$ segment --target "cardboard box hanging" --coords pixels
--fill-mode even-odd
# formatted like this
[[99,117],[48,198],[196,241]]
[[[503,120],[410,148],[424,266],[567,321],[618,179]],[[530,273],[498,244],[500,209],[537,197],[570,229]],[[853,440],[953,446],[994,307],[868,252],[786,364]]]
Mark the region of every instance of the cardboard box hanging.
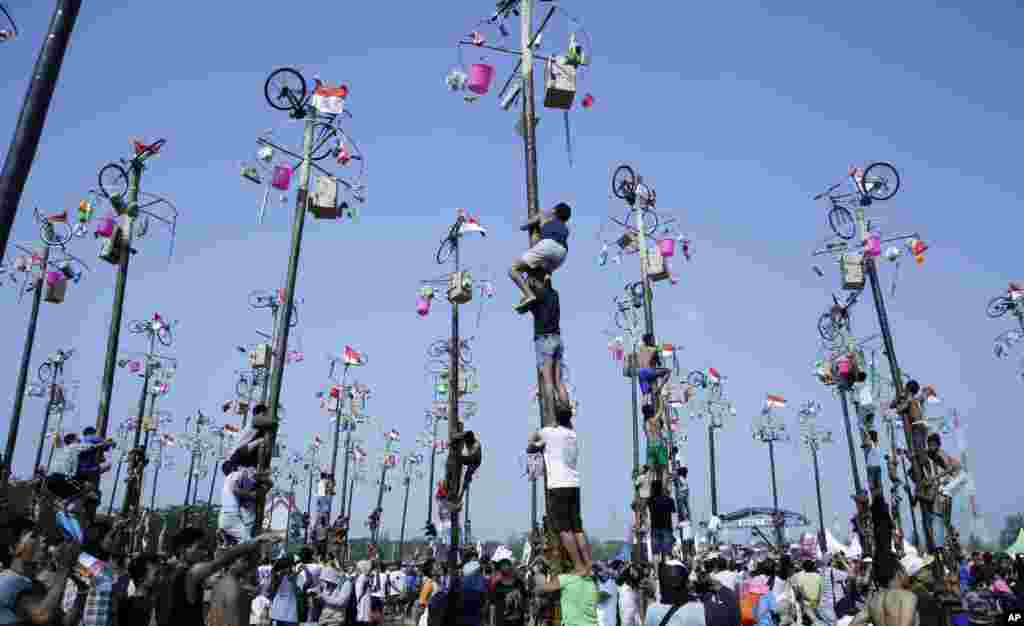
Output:
[[546,63],[545,76],[545,107],[566,110],[571,109],[576,92],[576,67],[569,64],[561,57],[550,57]]
[[315,179],[315,189],[311,197],[310,212],[318,219],[339,219],[342,215],[342,209],[337,205],[338,189],[338,181],[331,177],[322,176]]

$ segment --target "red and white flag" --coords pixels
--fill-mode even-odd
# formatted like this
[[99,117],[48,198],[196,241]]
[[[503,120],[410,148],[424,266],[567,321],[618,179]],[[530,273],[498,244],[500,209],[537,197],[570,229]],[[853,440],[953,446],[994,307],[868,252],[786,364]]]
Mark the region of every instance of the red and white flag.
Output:
[[668,360],[673,358],[674,354],[674,345],[666,343],[662,345],[661,352],[661,356],[663,360]]
[[362,354],[352,349],[350,346],[346,345],[343,357],[343,360],[346,365],[361,365],[363,361],[363,357]]
[[709,367],[707,371],[707,377],[710,383],[715,384],[721,384],[721,376],[717,369],[713,367]]
[[786,404],[786,401],[784,397],[780,395],[767,394],[766,405],[769,408],[785,408]]
[[481,225],[476,217],[467,214],[465,219],[460,228],[460,234],[473,233],[479,233],[483,236],[486,236],[487,232],[485,228]]
[[224,433],[237,434],[241,432],[241,427],[233,424],[224,424],[223,429]]
[[332,87],[325,83],[317,81],[317,83],[311,103],[317,109],[322,113],[334,115],[340,115],[344,110],[345,99],[348,94],[348,85],[342,84],[337,87]]

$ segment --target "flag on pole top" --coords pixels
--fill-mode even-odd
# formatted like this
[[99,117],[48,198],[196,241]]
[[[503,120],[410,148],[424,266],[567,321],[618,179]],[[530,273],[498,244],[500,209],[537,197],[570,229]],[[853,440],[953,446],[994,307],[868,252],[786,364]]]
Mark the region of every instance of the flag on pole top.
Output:
[[713,367],[709,367],[707,371],[707,377],[712,384],[720,384],[721,380],[721,376],[717,369]]
[[487,232],[485,228],[480,224],[477,218],[467,213],[466,218],[460,227],[460,234],[475,233],[479,233],[483,236],[486,236]]
[[766,405],[769,408],[785,408],[786,404],[786,401],[784,397],[780,395],[767,394]]
[[360,353],[352,349],[351,346],[346,345],[343,357],[343,360],[346,365],[353,365],[357,366],[362,364],[363,357]]
[[672,359],[674,355],[674,345],[666,343],[662,345],[661,351],[661,355],[663,359]]

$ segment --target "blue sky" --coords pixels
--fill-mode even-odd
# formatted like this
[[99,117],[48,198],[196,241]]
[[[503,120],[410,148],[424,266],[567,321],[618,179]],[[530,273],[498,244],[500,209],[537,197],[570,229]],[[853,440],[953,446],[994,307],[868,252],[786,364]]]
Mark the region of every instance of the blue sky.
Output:
[[[715,366],[725,374],[739,414],[720,435],[719,496],[722,510],[771,503],[766,450],[751,440],[749,424],[768,392],[824,404],[824,423],[842,428],[837,404],[809,373],[816,354],[815,322],[838,278],[814,276],[808,253],[825,232],[824,211],[809,198],[843,176],[849,163],[892,160],[904,176],[900,193],[880,210],[886,230],[920,230],[932,247],[923,266],[904,265],[890,317],[902,366],[936,389],[968,422],[981,507],[993,525],[1024,506],[1021,491],[1005,481],[1024,435],[1014,404],[1021,390],[1014,363],[993,359],[990,340],[1011,323],[985,319],[984,304],[1016,277],[1021,186],[1015,155],[1024,138],[1019,86],[1004,77],[1024,60],[1017,33],[1024,14],[1010,2],[971,6],[912,1],[851,6],[798,2],[781,9],[754,2],[650,3],[566,3],[565,8],[582,20],[593,41],[593,66],[579,90],[595,94],[593,109],[572,112],[576,163],[568,167],[560,114],[542,109],[538,131],[542,206],[566,199],[575,209],[570,258],[558,275],[568,356],[583,407],[576,423],[584,443],[584,515],[589,529],[618,538],[626,518],[631,460],[628,387],[606,350],[611,301],[625,282],[621,273],[596,267],[597,228],[616,204],[608,199],[608,175],[619,162],[632,162],[657,189],[662,210],[676,216],[694,241],[695,255],[676,287],[658,284],[655,304],[659,339],[683,345],[685,367]],[[30,208],[73,208],[105,162],[125,155],[131,136],[169,138],[164,154],[147,170],[142,188],[172,197],[182,215],[173,260],[168,264],[166,239],[149,238],[130,270],[125,320],[160,314],[180,321],[173,353],[181,362],[177,384],[160,406],[174,412],[177,427],[198,408],[215,413],[242,362],[233,347],[269,324],[245,304],[250,290],[274,288],[284,277],[291,207],[274,203],[262,227],[254,222],[262,190],[238,178],[238,162],[252,158],[256,136],[268,127],[297,138],[299,130],[263,102],[262,83],[273,68],[287,64],[351,86],[352,133],[368,157],[369,199],[360,224],[308,221],[299,280],[301,340],[307,359],[287,370],[283,394],[292,444],[329,431],[313,395],[326,380],[325,354],[351,344],[371,356],[358,378],[374,388],[372,449],[382,448],[381,429],[399,428],[408,449],[431,397],[423,369],[426,345],[447,333],[448,317],[440,306],[425,320],[412,312],[419,280],[441,274],[431,259],[458,206],[477,214],[492,234],[464,244],[466,262],[497,281],[498,294],[486,309],[474,351],[482,379],[479,416],[469,422],[483,436],[486,458],[471,505],[475,533],[500,535],[528,524],[527,483],[516,477],[518,456],[533,421],[529,393],[534,381],[530,321],[510,312],[517,295],[502,274],[526,240],[515,228],[526,213],[521,144],[513,130],[515,115],[499,110],[493,93],[473,105],[446,91],[442,81],[457,59],[454,43],[494,6],[490,2],[359,4],[318,3],[305,12],[189,1],[173,3],[84,2],[14,232],[17,241],[34,237]],[[93,260],[93,272],[58,306],[44,304],[34,362],[61,346],[78,348],[71,375],[81,381],[81,424],[94,421],[114,282],[114,268],[95,260],[94,241],[81,240],[74,251]],[[52,7],[50,3],[9,1],[23,35],[0,48],[0,137],[10,137]],[[809,455],[791,443],[777,458],[783,506],[811,514],[814,494]],[[8,289],[0,349],[10,357],[0,394],[11,401],[29,306]],[[823,457],[826,509],[848,514],[850,480],[844,445],[833,445]],[[694,424],[689,452],[696,513],[708,509],[706,439]],[[42,405],[28,399],[16,464],[30,464]],[[134,412],[139,384],[119,370],[113,405],[115,421]],[[184,491],[183,468],[160,488],[159,501],[178,502]],[[397,529],[401,503],[397,488],[385,501],[385,528]],[[413,494],[410,519],[421,527],[426,493],[421,483]],[[869,307],[856,311],[858,329],[876,327]],[[354,507],[360,521],[373,505],[363,489]],[[140,338],[124,333],[123,351],[143,350]],[[504,77],[514,61],[493,58]]]

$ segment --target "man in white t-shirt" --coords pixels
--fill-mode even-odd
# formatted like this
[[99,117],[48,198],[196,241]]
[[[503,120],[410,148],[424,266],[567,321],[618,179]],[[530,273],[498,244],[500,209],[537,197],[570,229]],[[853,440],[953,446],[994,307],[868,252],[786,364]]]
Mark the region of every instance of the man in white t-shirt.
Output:
[[556,427],[544,427],[530,436],[527,453],[543,452],[546,472],[549,508],[548,512],[554,527],[558,531],[563,545],[573,561],[575,573],[582,576],[591,576],[593,564],[589,545],[583,531],[580,508],[580,485],[578,467],[578,438],[571,421],[572,413],[571,408],[565,407],[558,410]]
[[254,480],[252,470],[233,464],[230,460],[223,463],[222,470],[226,477],[222,489],[221,507],[218,522],[218,528],[229,543],[244,543],[252,540],[252,530],[255,519],[255,504],[257,499],[268,488],[266,483],[258,483]]

